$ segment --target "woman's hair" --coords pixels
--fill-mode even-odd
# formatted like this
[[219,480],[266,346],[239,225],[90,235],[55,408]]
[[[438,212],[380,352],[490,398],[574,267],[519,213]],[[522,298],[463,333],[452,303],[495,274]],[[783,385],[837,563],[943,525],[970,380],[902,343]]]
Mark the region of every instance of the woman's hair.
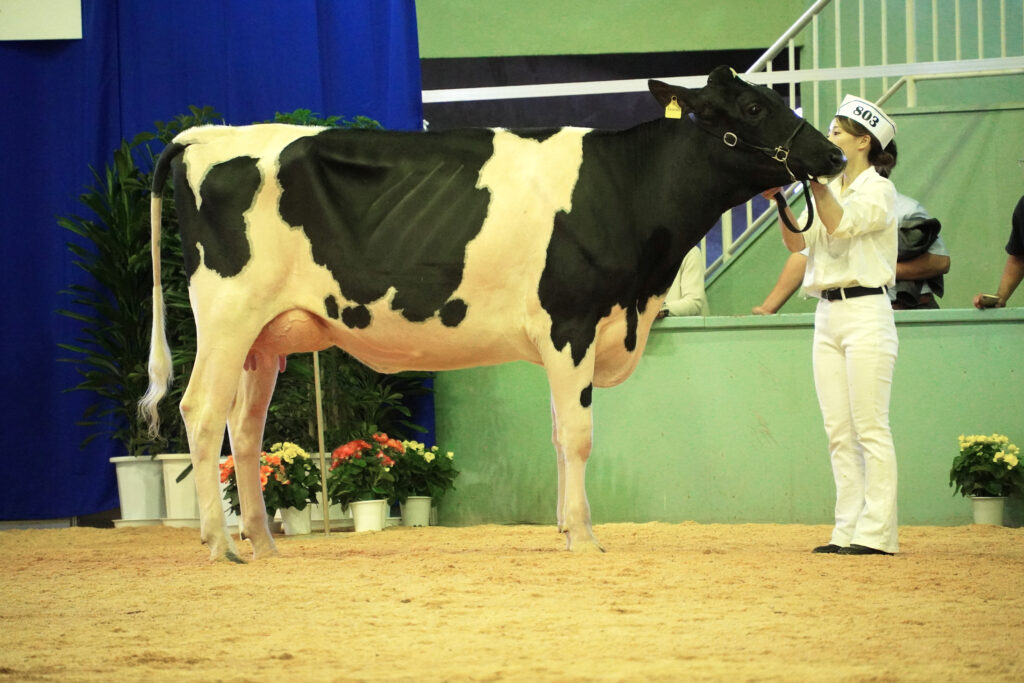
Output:
[[868,135],[872,141],[868,156],[868,161],[881,176],[888,178],[897,161],[897,147],[894,139],[883,149],[877,138],[873,135],[859,122],[844,116],[837,116],[836,120],[843,130],[852,135],[859,136]]

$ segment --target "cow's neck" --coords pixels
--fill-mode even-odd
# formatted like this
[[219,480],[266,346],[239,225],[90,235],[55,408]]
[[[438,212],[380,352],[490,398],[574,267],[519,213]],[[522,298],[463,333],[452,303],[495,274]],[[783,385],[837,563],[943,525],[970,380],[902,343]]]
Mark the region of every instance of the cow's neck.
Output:
[[679,264],[685,255],[715,224],[723,212],[746,201],[755,193],[745,181],[744,175],[716,161],[728,153],[728,149],[717,139],[684,122],[669,120],[657,120],[599,139],[595,150],[610,157],[601,165],[609,187],[623,188],[629,195],[622,199],[632,205],[633,230],[639,240],[645,240],[656,231],[666,229],[673,235],[673,249],[666,256]]

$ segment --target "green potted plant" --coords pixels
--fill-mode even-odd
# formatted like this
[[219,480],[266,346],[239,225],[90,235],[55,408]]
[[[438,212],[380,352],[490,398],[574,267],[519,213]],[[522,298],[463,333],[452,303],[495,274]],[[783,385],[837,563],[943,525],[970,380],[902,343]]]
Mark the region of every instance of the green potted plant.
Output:
[[454,488],[454,481],[460,472],[453,465],[454,454],[450,451],[442,452],[438,445],[427,448],[421,441],[402,441],[403,451],[396,459],[395,465],[392,469],[395,479],[396,498],[401,503],[403,526],[428,526],[431,507],[441,500],[447,491]]
[[58,225],[72,233],[68,245],[74,264],[88,275],[87,282],[69,285],[62,293],[70,296],[70,306],[57,312],[80,322],[78,335],[72,343],[62,343],[58,346],[72,355],[59,359],[74,364],[82,380],[69,391],[89,391],[96,396],[77,424],[91,428],[81,446],[101,437],[120,443],[122,455],[111,459],[117,469],[122,519],[124,523],[157,523],[166,513],[162,465],[152,459],[158,453],[187,451],[187,439],[176,409],[191,369],[195,339],[182,262],[180,238],[173,212],[165,219],[168,229],[164,248],[169,257],[165,272],[166,323],[178,382],[160,408],[162,424],[167,425],[160,439],[152,439],[137,414],[137,402],[148,386],[149,327],[139,321],[151,319],[150,298],[139,294],[151,288],[149,207],[154,155],[151,145],[158,143],[160,148],[183,129],[221,119],[212,108],[191,108],[189,113],[167,122],[155,122],[156,132],[142,132],[114,150],[112,162],[100,172],[93,170],[93,182],[79,198],[88,213],[58,218]]
[[950,474],[950,484],[954,489],[954,493],[971,498],[975,523],[1002,525],[1004,504],[1006,497],[1024,492],[1024,472],[1019,459],[1020,450],[1004,435],[994,433],[990,435],[959,435],[959,454],[954,458]]
[[[305,450],[290,441],[272,444],[270,451],[261,453],[260,460],[260,479],[264,502],[268,516],[272,518],[279,509],[282,514],[285,533],[289,535],[310,533],[310,504],[317,502],[321,484],[319,467]],[[237,515],[241,515],[234,460],[231,455],[220,465],[221,481],[224,485],[224,500],[228,502],[231,510]]]
[[352,513],[353,523],[356,531],[379,530],[383,528],[389,504],[395,497],[395,481],[392,469],[403,448],[402,443],[380,431],[366,438],[356,438],[337,448],[332,453],[332,460],[327,481],[328,497],[330,502],[347,506]]

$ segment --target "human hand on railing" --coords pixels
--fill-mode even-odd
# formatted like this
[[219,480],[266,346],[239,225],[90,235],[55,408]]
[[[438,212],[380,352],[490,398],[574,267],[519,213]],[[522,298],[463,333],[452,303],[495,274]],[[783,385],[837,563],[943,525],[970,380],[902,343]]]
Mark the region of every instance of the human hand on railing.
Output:
[[1005,307],[1005,301],[997,295],[979,293],[974,297],[973,302],[974,307],[980,309]]

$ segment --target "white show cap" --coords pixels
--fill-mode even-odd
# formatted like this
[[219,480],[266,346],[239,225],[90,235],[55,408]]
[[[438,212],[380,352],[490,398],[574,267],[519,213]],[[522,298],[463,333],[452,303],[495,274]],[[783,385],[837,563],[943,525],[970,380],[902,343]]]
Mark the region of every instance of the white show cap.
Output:
[[836,116],[844,116],[862,125],[880,142],[883,149],[892,141],[896,132],[896,127],[893,121],[887,116],[883,110],[870,102],[855,96],[847,94],[836,112]]

